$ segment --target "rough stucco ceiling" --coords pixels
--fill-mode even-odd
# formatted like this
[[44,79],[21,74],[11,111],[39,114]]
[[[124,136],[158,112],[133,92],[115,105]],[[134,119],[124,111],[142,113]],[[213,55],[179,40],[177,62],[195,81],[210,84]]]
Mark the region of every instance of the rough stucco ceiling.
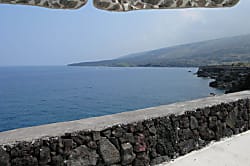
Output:
[[[118,12],[126,11],[146,9],[168,9],[189,8],[210,8],[227,7],[231,7],[235,5],[240,1],[238,0],[93,0],[94,6],[99,9],[111,11],[120,11]],[[0,3],[5,4],[17,4],[26,5],[37,6],[55,9],[77,9],[83,6],[87,3],[87,0],[0,0]]]

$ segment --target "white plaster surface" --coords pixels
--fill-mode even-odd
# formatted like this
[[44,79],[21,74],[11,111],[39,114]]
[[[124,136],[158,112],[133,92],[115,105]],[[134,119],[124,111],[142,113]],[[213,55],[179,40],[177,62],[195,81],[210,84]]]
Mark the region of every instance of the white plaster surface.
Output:
[[192,152],[182,157],[180,157],[168,163],[164,163],[157,166],[250,166],[250,131],[249,131],[242,134],[234,136],[230,138],[225,139],[222,141],[214,143],[211,143],[209,146],[202,149],[201,150]]

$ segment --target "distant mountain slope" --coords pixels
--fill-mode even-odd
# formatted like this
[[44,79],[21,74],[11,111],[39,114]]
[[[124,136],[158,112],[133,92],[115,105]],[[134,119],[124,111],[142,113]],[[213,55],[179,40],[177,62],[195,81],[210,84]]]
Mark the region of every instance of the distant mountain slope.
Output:
[[194,43],[176,46],[159,49],[150,51],[133,54],[122,57],[117,59],[100,61],[92,62],[85,62],[70,64],[70,66],[121,66],[145,66],[174,67],[185,67],[198,66],[220,64],[226,64],[234,62],[250,62],[250,34],[248,35],[240,36],[224,38]]

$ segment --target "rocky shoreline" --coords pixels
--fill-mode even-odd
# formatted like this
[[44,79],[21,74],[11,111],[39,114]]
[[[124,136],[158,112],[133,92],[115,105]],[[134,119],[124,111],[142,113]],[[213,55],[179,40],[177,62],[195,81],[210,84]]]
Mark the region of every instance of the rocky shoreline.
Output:
[[212,66],[203,66],[199,67],[197,74],[198,77],[208,77],[214,79],[214,81],[210,82],[209,86],[223,90],[225,90],[225,93],[231,93],[250,89],[250,67],[241,66],[227,65],[216,65]]

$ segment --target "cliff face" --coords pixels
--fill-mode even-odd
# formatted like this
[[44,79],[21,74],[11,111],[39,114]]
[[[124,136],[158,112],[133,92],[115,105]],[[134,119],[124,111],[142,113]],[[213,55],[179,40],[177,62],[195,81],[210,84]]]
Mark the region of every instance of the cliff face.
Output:
[[227,65],[219,65],[215,66],[206,66],[200,67],[197,73],[198,77],[209,77],[213,79],[216,81],[210,82],[210,86],[224,90],[226,90],[226,93],[230,93],[250,89],[250,67],[246,67]]

